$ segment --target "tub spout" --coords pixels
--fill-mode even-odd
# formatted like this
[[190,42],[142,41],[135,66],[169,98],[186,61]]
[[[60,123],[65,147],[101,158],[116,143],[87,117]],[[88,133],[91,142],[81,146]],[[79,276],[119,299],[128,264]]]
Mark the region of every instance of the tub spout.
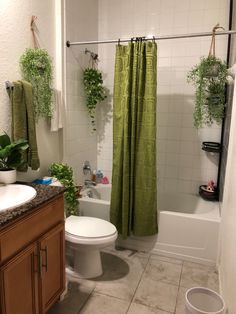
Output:
[[96,182],[95,182],[91,180],[85,180],[84,182],[84,186],[87,188],[91,186],[96,186]]

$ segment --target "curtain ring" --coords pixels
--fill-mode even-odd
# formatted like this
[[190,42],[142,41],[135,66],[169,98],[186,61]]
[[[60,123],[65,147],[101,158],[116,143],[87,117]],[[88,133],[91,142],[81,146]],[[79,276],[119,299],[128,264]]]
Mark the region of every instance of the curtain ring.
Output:
[[118,44],[120,47],[120,37],[118,40]]
[[154,44],[155,42],[155,36],[153,36],[152,41]]

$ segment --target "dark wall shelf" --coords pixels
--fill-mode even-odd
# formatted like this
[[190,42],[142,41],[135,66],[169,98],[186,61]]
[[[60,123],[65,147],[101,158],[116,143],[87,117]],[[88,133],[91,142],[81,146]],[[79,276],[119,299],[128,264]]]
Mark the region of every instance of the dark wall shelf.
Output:
[[202,142],[202,150],[203,150],[207,152],[220,153],[221,151],[221,144],[216,142]]

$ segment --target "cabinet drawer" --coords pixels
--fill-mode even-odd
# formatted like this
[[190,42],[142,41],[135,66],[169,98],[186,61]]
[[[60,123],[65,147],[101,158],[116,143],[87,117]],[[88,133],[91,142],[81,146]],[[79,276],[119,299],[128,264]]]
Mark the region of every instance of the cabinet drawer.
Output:
[[19,220],[14,224],[4,230],[0,235],[0,261],[2,262],[16,253],[28,244],[33,241],[41,235],[46,232],[53,226],[59,223],[64,220],[64,206],[63,197],[61,197],[56,200],[46,204],[32,213],[28,216]]

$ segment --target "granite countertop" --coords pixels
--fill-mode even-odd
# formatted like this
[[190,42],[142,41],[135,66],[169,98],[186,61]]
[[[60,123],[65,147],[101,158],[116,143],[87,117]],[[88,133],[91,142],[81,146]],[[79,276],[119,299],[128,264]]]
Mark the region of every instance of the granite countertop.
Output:
[[21,215],[38,207],[52,199],[57,196],[65,192],[65,188],[63,187],[45,185],[29,183],[17,182],[17,184],[21,184],[28,185],[34,188],[37,192],[37,193],[36,197],[32,200],[22,205],[12,209],[7,210],[0,212],[0,227],[17,218]]

